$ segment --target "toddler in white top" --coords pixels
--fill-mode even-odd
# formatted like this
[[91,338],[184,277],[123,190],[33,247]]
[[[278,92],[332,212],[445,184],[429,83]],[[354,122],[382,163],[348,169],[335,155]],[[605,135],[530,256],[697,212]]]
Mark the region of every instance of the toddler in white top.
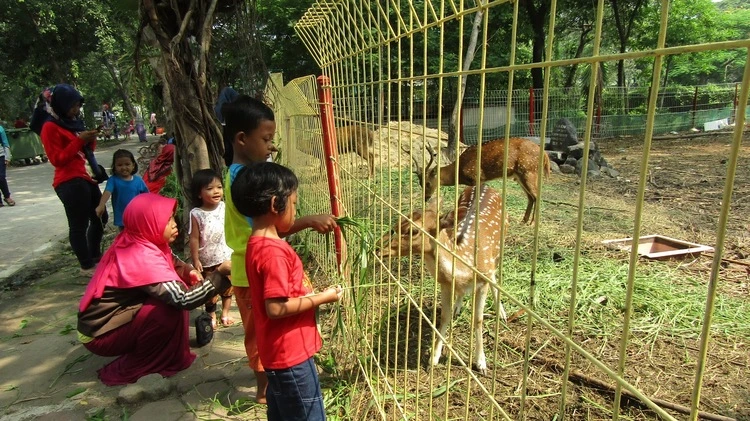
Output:
[[[226,277],[230,272],[231,265],[230,261],[232,250],[227,246],[224,231],[224,223],[225,205],[223,201],[223,189],[221,176],[212,169],[198,170],[193,176],[191,184],[191,198],[194,207],[190,212],[189,244],[193,267],[202,272],[205,280],[209,273],[217,270]],[[232,287],[222,297],[222,310],[221,321],[224,326],[232,325],[234,321],[229,315],[232,293]],[[213,301],[205,306],[206,311],[211,315],[214,327],[216,327],[216,308],[217,296]]]

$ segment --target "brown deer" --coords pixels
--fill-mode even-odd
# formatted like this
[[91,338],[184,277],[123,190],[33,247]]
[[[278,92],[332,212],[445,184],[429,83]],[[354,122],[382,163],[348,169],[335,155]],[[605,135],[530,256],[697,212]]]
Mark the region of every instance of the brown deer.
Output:
[[[375,168],[373,149],[374,149],[374,136],[373,132],[363,125],[357,124],[346,126],[336,128],[337,150],[339,154],[351,152],[355,153],[367,161],[369,168],[369,176],[373,177]],[[307,154],[323,160],[323,149],[321,145],[315,145],[311,138],[308,140],[301,140],[297,142],[297,149]]]
[[[525,223],[532,223],[534,216],[533,212],[538,196],[537,182],[538,178],[538,166],[539,146],[530,140],[518,138],[509,138],[507,177],[516,179],[528,197],[528,202],[523,221]],[[415,172],[425,192],[425,199],[430,199],[439,185],[452,185],[456,184],[455,171],[455,166],[458,162],[458,184],[465,185],[476,185],[477,146],[472,146],[463,151],[456,161],[440,168],[431,166],[436,155],[433,149],[427,144],[430,154],[430,158],[424,180],[422,180],[422,171],[416,159],[414,161],[417,168]],[[488,142],[482,145],[480,182],[501,178],[503,174],[504,138],[500,138]],[[544,174],[547,178],[550,173],[550,166],[549,157],[544,153]]]
[[374,136],[373,132],[363,125],[356,124],[347,126],[339,127],[336,130],[338,153],[342,154],[348,152],[354,152],[367,161],[369,168],[369,174],[371,178],[374,174],[375,167],[373,150],[374,146]]
[[[390,232],[381,239],[380,256],[385,257],[398,257],[410,255],[421,255],[425,266],[440,285],[441,303],[441,317],[439,331],[434,343],[431,362],[434,366],[439,362],[447,330],[454,315],[458,314],[464,297],[474,289],[474,273],[472,267],[495,283],[497,265],[501,244],[500,239],[502,207],[501,196],[493,189],[483,183],[477,191],[476,186],[467,187],[458,199],[458,215],[451,211],[440,218],[439,205],[435,199],[427,202],[427,209],[414,211],[409,218],[403,218]],[[483,313],[489,286],[483,277],[477,276],[473,314],[474,332],[474,365],[479,372],[486,375],[487,367],[483,344]],[[499,314],[505,321],[506,315],[496,289],[492,288]],[[453,257],[452,251],[470,266]],[[437,251],[441,244],[446,250]],[[425,232],[432,237],[423,238]],[[478,222],[475,216],[479,207]],[[507,215],[504,222],[508,226]]]

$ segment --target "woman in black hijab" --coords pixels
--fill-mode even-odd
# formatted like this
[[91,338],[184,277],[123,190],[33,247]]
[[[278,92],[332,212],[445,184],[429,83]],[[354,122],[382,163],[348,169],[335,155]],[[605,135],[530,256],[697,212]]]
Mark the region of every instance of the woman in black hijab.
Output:
[[98,170],[98,164],[92,161],[98,130],[86,130],[84,123],[79,117],[80,110],[83,103],[83,97],[75,88],[66,84],[59,84],[52,89],[50,101],[49,118],[41,128],[41,139],[50,162],[55,168],[53,187],[64,206],[69,228],[69,241],[81,267],[81,275],[91,276],[95,266],[101,256],[101,244],[103,229],[107,216],[106,212],[99,219],[95,210],[99,203],[101,194],[98,183],[87,171],[87,162],[91,163]]

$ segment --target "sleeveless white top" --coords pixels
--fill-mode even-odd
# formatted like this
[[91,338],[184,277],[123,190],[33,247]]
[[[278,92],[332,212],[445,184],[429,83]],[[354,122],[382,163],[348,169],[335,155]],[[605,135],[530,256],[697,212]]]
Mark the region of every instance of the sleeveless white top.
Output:
[[[208,267],[217,265],[231,258],[232,250],[227,246],[224,231],[225,202],[221,201],[215,209],[210,211],[206,211],[200,208],[193,208],[190,212],[191,219],[195,219],[200,230],[199,253],[200,260],[203,267]],[[192,228],[192,222],[188,231],[189,235]]]

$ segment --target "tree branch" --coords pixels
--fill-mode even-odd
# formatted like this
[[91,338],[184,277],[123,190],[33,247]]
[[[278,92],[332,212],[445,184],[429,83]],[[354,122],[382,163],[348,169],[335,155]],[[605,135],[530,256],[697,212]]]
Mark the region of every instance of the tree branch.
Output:
[[184,18],[184,19],[180,17],[179,10],[175,8],[174,0],[173,1],[173,8],[175,11],[177,17],[177,21],[180,26],[179,32],[174,36],[170,42],[171,49],[175,48],[178,45],[183,41],[188,26],[191,20],[194,11],[195,5],[195,0],[191,0],[190,4],[189,9]]

